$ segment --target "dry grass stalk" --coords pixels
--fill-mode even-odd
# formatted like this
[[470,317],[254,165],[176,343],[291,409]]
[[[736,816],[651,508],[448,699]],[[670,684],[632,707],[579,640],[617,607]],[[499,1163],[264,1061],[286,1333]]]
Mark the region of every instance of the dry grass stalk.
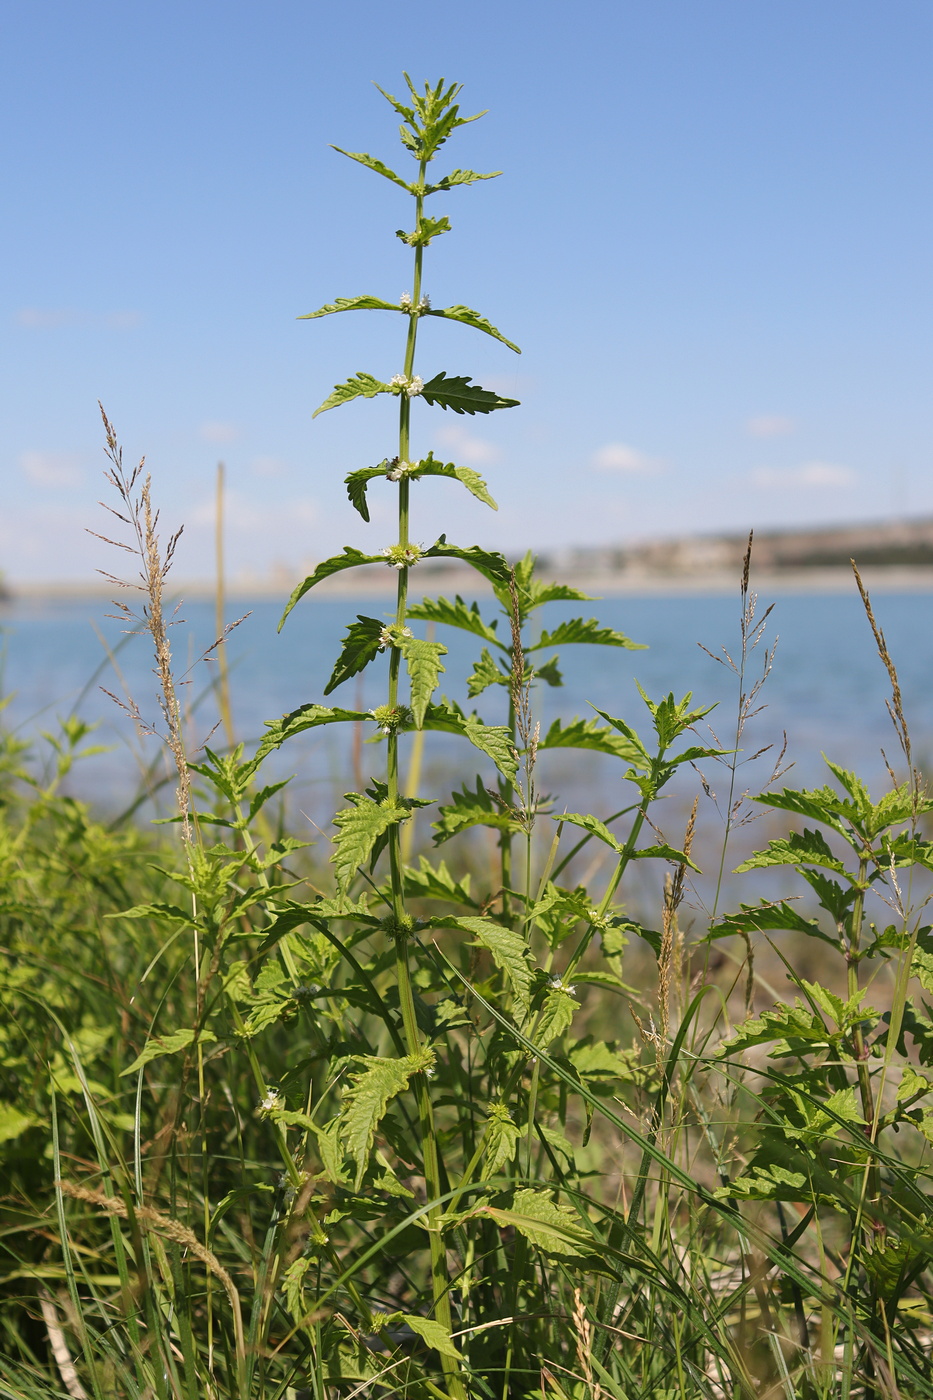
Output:
[[88,1400],[88,1394],[79,1379],[51,1294],[41,1283],[38,1289],[38,1298],[53,1358],[59,1371],[63,1385],[73,1400]]
[[[152,506],[150,477],[147,473],[142,481],[145,458],[128,474],[124,468],[122,454],[114,429],[103,408],[99,405],[106,435],[106,454],[111,464],[105,475],[118,494],[126,513],[101,502],[104,507],[132,532],[135,543],[129,544],[90,532],[107,543],[134,555],[141,561],[140,582],[131,583],[103,570],[98,572],[118,587],[136,590],[147,597],[138,614],[121,600],[113,600],[120,619],[131,624],[133,631],[147,630],[152,638],[160,687],[159,704],[166,730],[164,737],[172,755],[178,779],[177,798],[186,844],[191,842],[191,780],[183,741],[181,711],[174,682],[168,628],[175,621],[166,622],[163,606],[164,586],[183,527],[171,535],[163,555],[157,531],[159,514]],[[156,732],[144,723],[135,704],[123,705],[141,727],[151,733]]]
[[579,1363],[592,1400],[602,1400],[603,1391],[600,1383],[594,1379],[591,1360],[592,1354],[592,1328],[587,1316],[580,1289],[575,1287],[573,1316],[575,1327],[575,1346]]
[[[239,1294],[230,1275],[211,1250],[202,1245],[195,1234],[180,1222],[149,1207],[137,1204],[134,1208],[132,1218],[142,1226],[186,1248],[220,1281],[228,1296],[232,1308],[238,1349],[243,1352],[243,1330]],[[96,1207],[108,1214],[129,1220],[130,1212],[122,1199],[62,1180],[55,1183],[63,1194]]]
[[[862,603],[873,634],[878,654],[888,674],[892,689],[892,698],[886,701],[886,706],[905,757],[915,793],[919,790],[920,778],[913,765],[910,735],[903,709],[902,696],[897,671],[889,652],[884,634],[876,620],[869,595],[854,559],[850,560]],[[897,783],[890,766],[884,759],[893,783]]]
[[[679,979],[683,940],[678,928],[677,912],[684,898],[684,885],[687,867],[686,862],[680,862],[672,875],[668,873],[665,878],[662,918],[662,936],[659,960],[658,1015],[658,1034],[656,1049],[659,1070],[663,1068],[663,1057],[667,1043],[670,1019],[671,988]],[[690,857],[694,837],[699,799],[695,798],[685,832],[683,847],[685,856]]]

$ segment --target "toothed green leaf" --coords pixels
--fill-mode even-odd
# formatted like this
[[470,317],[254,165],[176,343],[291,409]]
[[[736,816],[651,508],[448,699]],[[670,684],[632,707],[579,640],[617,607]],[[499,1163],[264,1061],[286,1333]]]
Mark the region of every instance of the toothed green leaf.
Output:
[[508,339],[484,317],[464,305],[457,304],[443,309],[429,310],[426,314],[440,317],[458,322],[474,328],[498,340],[517,353],[521,353],[519,347]]
[[793,833],[787,838],[772,840],[765,851],[757,852],[735,869],[738,874],[753,869],[784,865],[812,865],[831,870],[847,878],[852,879],[841,860],[835,857],[822,834],[805,828],[803,833]]
[[426,711],[432,696],[437,687],[439,674],[445,670],[439,658],[447,652],[447,647],[441,644],[412,637],[401,639],[399,645],[406,662],[411,686],[410,703],[416,727],[422,727]]
[[196,1039],[203,1044],[216,1042],[216,1036],[212,1031],[202,1030],[199,1035],[195,1028],[185,1029],[162,1036],[154,1036],[146,1044],[142,1051],[127,1068],[121,1072],[121,1077],[127,1076],[157,1058],[176,1053],[192,1045]]
[[524,649],[529,652],[544,648],[568,644],[588,644],[618,647],[629,649],[646,649],[644,644],[634,642],[626,636],[610,628],[601,627],[597,620],[576,618],[559,624],[552,632],[543,631],[538,642]]
[[377,1057],[360,1057],[366,1067],[362,1074],[353,1077],[344,1097],[339,1118],[338,1133],[340,1143],[347,1155],[353,1159],[356,1167],[354,1189],[359,1191],[368,1166],[376,1129],[386,1113],[389,1102],[407,1087],[412,1074],[426,1067],[432,1057],[429,1052],[416,1057],[408,1056],[401,1059],[389,1059]]
[[502,1225],[511,1226],[518,1230],[533,1244],[547,1252],[577,1258],[586,1247],[588,1238],[582,1230],[578,1216],[570,1207],[556,1203],[545,1192],[524,1188],[515,1192],[511,1210],[487,1207],[485,1212]]
[[370,517],[367,498],[367,489],[369,481],[379,476],[385,477],[390,467],[390,461],[386,460],[376,467],[359,469],[349,474],[345,479],[348,497],[351,503],[366,522],[370,522]]
[[509,688],[511,681],[510,675],[500,667],[487,648],[483,648],[479,659],[474,665],[473,671],[468,678],[467,684],[469,697],[473,699],[484,691],[491,685],[501,685]]
[[451,463],[442,463],[435,460],[432,454],[428,455],[411,474],[412,479],[419,479],[423,476],[443,476],[460,481],[472,495],[494,510],[498,510],[497,504],[489,493],[485,481],[481,475],[472,469]]
[[345,547],[342,555],[332,557],[318,565],[313,574],[307,577],[293,590],[278,626],[279,632],[295,605],[310,589],[329,577],[344,570],[366,564],[385,563],[385,558],[381,555],[368,555],[353,547]]
[[334,839],[334,853],[332,857],[339,891],[345,892],[358,870],[369,861],[379,839],[394,825],[410,814],[406,807],[390,805],[387,801],[378,803],[356,794],[346,794],[354,805],[338,813],[334,818],[334,823],[339,829],[339,834]]
[[362,295],[357,297],[347,298],[337,298],[334,303],[324,305],[315,311],[298,317],[297,319],[314,319],[346,311],[368,309],[382,309],[399,312],[407,312],[407,308],[403,308],[398,302],[391,303],[371,295]]
[[272,750],[279,747],[288,739],[307,730],[328,724],[372,720],[370,712],[353,711],[340,708],[332,708],[308,703],[278,720],[266,722],[267,733],[263,738],[257,751],[257,757],[262,758]]
[[424,191],[425,195],[446,191],[456,186],[467,185],[480,181],[495,178],[500,175],[501,171],[486,173],[479,173],[466,169],[456,169],[437,182],[426,186]]
[[430,405],[436,404],[445,409],[450,409],[459,414],[485,414],[496,410],[518,406],[519,401],[502,397],[493,391],[486,390],[471,383],[471,377],[448,377],[443,371],[422,386],[421,396]]
[[440,1353],[458,1360],[462,1359],[448,1329],[436,1320],[417,1315],[404,1314],[402,1319],[428,1346]]
[[506,726],[486,726],[475,713],[467,715],[453,702],[443,699],[440,704],[427,706],[421,729],[436,730],[462,735],[491,759],[499,770],[510,782],[514,782],[518,765],[518,759],[513,746],[511,733]]
[[379,654],[381,637],[386,625],[377,619],[358,615],[356,623],[349,625],[340,656],[335,664],[333,672],[323,693],[327,696],[339,685],[349,678],[359,673]]
[[343,384],[335,385],[331,395],[311,414],[313,418],[324,412],[360,397],[371,398],[383,393],[392,394],[392,387],[365,372],[359,372]]
[[445,535],[441,535],[435,543],[422,554],[421,558],[434,558],[443,557],[456,558],[471,565],[474,569],[492,582],[507,584],[510,576],[510,566],[501,554],[486,551],[477,546],[459,547],[448,543]]
[[601,726],[595,719],[575,718],[567,723],[556,719],[539,742],[539,749],[568,748],[596,751],[616,757],[628,762],[639,760],[642,756],[642,751],[613,729]]
[[433,825],[435,832],[434,840],[435,846],[441,844],[462,831],[479,824],[495,830],[514,833],[521,829],[519,822],[507,809],[495,802],[484,786],[481,777],[477,776],[475,791],[464,784],[462,790],[454,790],[450,802],[439,808],[439,818]]
[[475,601],[468,607],[460,595],[456,595],[453,603],[442,596],[437,599],[423,598],[421,602],[409,607],[407,616],[455,627],[478,636],[494,644],[504,648],[496,633],[496,621],[486,624]]
[[407,182],[378,159],[364,153],[354,153],[332,145],[332,149],[352,160],[361,164],[387,179],[403,189],[414,194],[416,191],[415,186]]

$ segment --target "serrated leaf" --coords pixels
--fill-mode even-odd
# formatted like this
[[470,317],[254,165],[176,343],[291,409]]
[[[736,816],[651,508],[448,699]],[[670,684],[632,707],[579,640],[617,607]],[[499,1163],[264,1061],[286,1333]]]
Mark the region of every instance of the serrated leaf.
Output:
[[495,803],[483,784],[481,778],[477,775],[475,792],[464,785],[462,791],[453,791],[451,802],[439,808],[439,819],[433,824],[436,834],[434,838],[435,846],[471,827],[481,825],[500,831],[513,833],[521,829],[518,822],[506,809]]
[[400,312],[404,310],[398,302],[391,303],[371,295],[362,295],[357,297],[345,298],[336,298],[334,303],[326,304],[315,311],[298,317],[297,319],[314,319],[351,310],[378,309]]
[[479,173],[466,169],[456,169],[436,183],[425,186],[424,192],[425,196],[438,192],[443,192],[460,185],[468,185],[476,182],[495,178],[502,173],[501,171],[486,173]]
[[780,1040],[799,1041],[825,1046],[828,1042],[828,1031],[817,1013],[797,1002],[793,1007],[779,1002],[774,1008],[763,1012],[760,1017],[750,1018],[737,1027],[734,1033],[720,1044],[716,1051],[716,1057],[740,1053],[751,1047]]
[[453,603],[442,596],[435,600],[426,597],[419,603],[409,607],[407,616],[455,627],[478,636],[501,647],[502,645],[496,634],[496,621],[486,624],[475,601],[468,607],[460,595],[456,595]]
[[808,920],[785,901],[775,902],[763,902],[756,906],[742,904],[739,913],[727,915],[709,929],[708,939],[716,939],[754,931],[777,930],[800,932],[828,943],[838,949],[840,939],[830,937],[822,931],[815,920]]
[[765,851],[755,853],[738,867],[734,873],[743,873],[752,869],[784,865],[808,864],[828,869],[851,879],[842,861],[835,857],[821,832],[805,829],[803,833],[791,833],[789,837],[770,841]]
[[602,726],[594,719],[575,718],[569,721],[555,720],[539,742],[539,749],[569,748],[601,752],[631,763],[642,758],[642,750],[616,731]]
[[450,1332],[439,1321],[418,1315],[403,1315],[402,1319],[410,1329],[424,1340],[428,1346],[442,1354],[456,1359],[461,1360],[460,1354],[451,1338]]
[[442,371],[422,386],[421,396],[430,405],[436,404],[444,409],[450,409],[459,414],[482,414],[519,405],[519,401],[502,397],[494,391],[489,391],[471,383],[471,376],[447,377],[446,372]]
[[107,915],[108,918],[119,918],[134,919],[151,918],[157,921],[178,923],[186,927],[195,927],[191,914],[178,906],[164,902],[153,902],[155,903],[134,906],[127,910]]
[[290,613],[297,603],[310,589],[329,577],[344,570],[366,564],[377,563],[385,564],[385,558],[381,555],[368,555],[353,547],[346,546],[342,555],[333,556],[319,564],[312,575],[308,576],[293,590],[278,626],[279,632]]
[[785,789],[780,792],[766,793],[753,799],[760,804],[782,810],[788,810],[831,826],[842,835],[845,829],[840,819],[841,801],[838,794],[827,786],[818,789],[808,790]]
[[450,231],[451,227],[449,219],[446,215],[435,219],[423,215],[414,230],[407,234],[404,230],[397,230],[395,235],[410,247],[427,247],[435,237]]
[[354,1078],[344,1096],[339,1119],[338,1133],[341,1146],[356,1164],[355,1191],[360,1189],[368,1165],[376,1128],[385,1115],[389,1102],[406,1088],[412,1074],[424,1068],[426,1063],[424,1056],[418,1057],[407,1056],[401,1059],[389,1059],[377,1057],[361,1057],[366,1069],[362,1074]]
[[558,666],[558,657],[552,657],[545,664],[528,668],[533,681],[537,682],[542,680],[552,687],[563,687],[563,676]]
[[513,1122],[506,1104],[493,1104],[490,1109],[490,1114],[483,1142],[485,1157],[484,1175],[488,1177],[498,1175],[505,1166],[513,1160],[522,1134],[520,1128]]
[[216,1036],[208,1030],[202,1030],[199,1035],[195,1028],[181,1030],[164,1036],[152,1037],[131,1065],[121,1072],[121,1077],[127,1076],[157,1058],[175,1053],[190,1046],[197,1038],[202,1044],[216,1042]]
[[445,922],[441,926],[453,927],[473,935],[475,946],[481,946],[490,953],[496,965],[506,976],[516,1001],[524,1016],[529,1009],[532,980],[532,972],[529,953],[524,938],[516,931],[479,917],[467,917]]
[[486,1206],[485,1211],[500,1224],[512,1226],[523,1234],[531,1243],[548,1252],[571,1257],[578,1257],[587,1243],[578,1216],[570,1207],[554,1202],[548,1194],[529,1188],[522,1188],[514,1193],[512,1209],[506,1210]]
[[437,687],[439,674],[446,670],[439,658],[447,652],[447,647],[442,644],[412,637],[401,639],[399,645],[405,659],[411,686],[410,703],[416,727],[422,727],[431,698]]
[[461,323],[476,329],[498,340],[517,353],[521,353],[519,347],[508,339],[484,317],[464,305],[457,304],[443,309],[433,309],[425,313]]
[[376,467],[359,469],[350,473],[345,479],[348,497],[351,503],[365,521],[369,523],[370,519],[367,497],[367,489],[369,481],[379,476],[386,476],[390,466],[388,458]]
[[379,654],[382,634],[386,625],[379,620],[357,614],[357,622],[349,625],[340,655],[323,693],[327,696],[344,681],[359,673]]
[[424,476],[438,476],[458,480],[475,497],[494,510],[498,510],[497,504],[490,494],[484,478],[475,470],[452,463],[443,463],[435,460],[432,453],[422,460],[411,474],[412,479],[417,480]]
[[466,874],[461,881],[455,880],[443,859],[437,867],[432,866],[424,855],[419,855],[419,870],[406,866],[403,876],[405,897],[422,897],[475,906],[475,902],[470,893],[470,875]]
[[532,1038],[539,1048],[545,1049],[570,1026],[579,1004],[569,992],[562,988],[550,988],[546,994]]
[[513,746],[511,734],[507,726],[486,726],[474,712],[467,716],[457,705],[443,699],[440,704],[427,706],[421,728],[462,735],[492,760],[498,769],[510,782],[514,782],[518,765],[518,758]]
[[442,557],[457,558],[468,564],[493,583],[508,583],[511,571],[508,563],[501,554],[486,551],[477,546],[463,547],[447,544],[446,535],[441,535],[431,547],[423,552],[421,558],[435,558]]
[[657,858],[666,860],[678,865],[685,865],[701,874],[700,869],[686,853],[670,846],[665,843],[658,843],[654,846],[631,851],[630,859],[646,859]]
[[392,386],[381,381],[366,372],[359,372],[347,381],[334,386],[333,391],[321,405],[312,413],[312,419],[324,412],[360,397],[371,398],[383,393],[392,394]]
[[339,835],[334,838],[335,851],[332,857],[339,891],[346,891],[358,868],[368,862],[379,839],[395,824],[409,816],[408,808],[375,802],[356,794],[347,794],[356,804],[340,812],[334,818],[334,823],[339,829]]
[[274,749],[279,747],[290,738],[309,729],[333,723],[372,721],[372,716],[369,712],[355,711],[312,704],[308,704],[283,716],[280,720],[266,722],[267,732],[256,751],[260,759]]
[[474,665],[473,671],[467,679],[468,696],[473,699],[483,692],[491,685],[501,685],[507,687],[511,686],[511,676],[500,667],[487,648],[483,648],[479,659]]
[[646,645],[634,642],[625,635],[610,628],[602,627],[596,619],[574,618],[560,624],[551,632],[543,631],[538,642],[524,649],[529,653],[543,648],[568,644],[587,644],[618,647],[629,649],[646,649]]
[[556,821],[573,825],[587,831],[608,846],[618,854],[625,848],[601,821],[591,814],[571,813],[563,813],[552,817]]
[[410,193],[416,193],[416,187],[410,184],[384,164],[381,160],[365,153],[354,153],[332,145],[332,149],[352,160],[372,170]]

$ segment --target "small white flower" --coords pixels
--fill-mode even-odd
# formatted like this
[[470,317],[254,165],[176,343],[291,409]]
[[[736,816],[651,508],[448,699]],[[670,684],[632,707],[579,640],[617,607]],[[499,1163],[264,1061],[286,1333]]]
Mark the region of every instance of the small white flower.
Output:
[[260,1113],[269,1113],[283,1106],[283,1101],[276,1090],[269,1088],[259,1106]]
[[412,302],[411,294],[406,291],[401,294],[399,301],[401,309],[410,309]]
[[405,460],[401,460],[396,458],[387,474],[387,479],[391,481],[397,481],[414,469],[420,463],[411,463]]
[[423,378],[419,376],[415,376],[406,384],[405,389],[406,394],[410,398],[421,394],[424,384]]
[[384,650],[389,646],[393,645],[394,639],[392,629],[387,626],[382,628],[379,638],[378,646],[379,650]]
[[389,380],[390,386],[400,388],[405,388],[408,383],[407,377],[403,374],[396,374]]
[[431,310],[431,306],[430,297],[427,295],[423,295],[420,300],[418,306],[418,311],[422,313]]

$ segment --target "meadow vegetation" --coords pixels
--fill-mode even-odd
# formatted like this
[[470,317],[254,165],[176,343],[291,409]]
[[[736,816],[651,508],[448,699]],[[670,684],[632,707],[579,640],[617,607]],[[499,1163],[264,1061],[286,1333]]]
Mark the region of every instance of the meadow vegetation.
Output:
[[[923,832],[931,803],[914,764],[894,663],[862,593],[881,663],[888,669],[897,752],[879,796],[831,753],[823,788],[781,788],[780,761],[763,793],[744,791],[745,733],[772,662],[744,560],[739,649],[720,658],[735,674],[733,732],[714,743],[692,696],[635,696],[631,711],[535,722],[535,686],[561,684],[558,649],[580,645],[627,649],[637,644],[585,614],[549,624],[548,604],[590,602],[580,591],[539,578],[532,556],[516,561],[468,543],[414,543],[410,498],[443,476],[494,509],[487,484],[474,470],[411,450],[413,408],[488,415],[516,405],[465,376],[416,372],[422,332],[441,317],[518,349],[487,319],[467,306],[433,307],[422,285],[425,250],[451,227],[434,198],[493,177],[466,169],[430,173],[446,142],[463,124],[456,85],[412,86],[402,99],[384,94],[400,120],[406,175],[365,153],[342,153],[412,196],[411,289],[395,302],[368,295],[335,300],[307,318],[364,310],[402,317],[398,373],[358,373],[335,387],[318,413],[361,399],[396,399],[398,434],[384,460],[347,477],[348,502],[367,521],[369,490],[393,493],[398,537],[368,553],[351,547],[320,564],[289,599],[283,619],[326,577],[369,564],[397,572],[393,619],[355,617],[329,678],[308,678],[316,698],[274,721],[251,752],[221,735],[194,749],[176,692],[164,593],[177,535],[163,548],[144,468],[126,470],[114,430],[104,418],[115,526],[138,574],[113,576],[125,625],[151,633],[158,687],[155,703],[126,701],[131,718],[163,739],[178,803],[170,824],[108,823],[66,792],[72,764],[93,761],[93,737],[77,718],[46,739],[43,762],[7,734],[0,752],[0,1395],[23,1400],[347,1400],[357,1396],[496,1400],[864,1400],[933,1396],[933,1240],[929,1148],[933,1138],[933,934],[924,921],[933,849]],[[297,734],[325,725],[363,726],[370,781],[334,817],[332,841],[309,847],[284,816],[283,781],[263,778],[263,761]],[[708,805],[712,771],[722,792],[722,838],[706,906],[682,918],[693,877],[697,804],[678,833],[661,829],[664,790],[687,773]],[[618,772],[618,811],[570,812],[546,789],[548,758],[556,750],[595,752]],[[750,899],[729,913],[720,908],[735,830],[758,804],[785,826],[742,864]],[[416,593],[417,565],[424,558],[460,560],[482,576],[488,603]],[[469,775],[448,795],[421,792],[422,750],[436,732],[460,737]],[[461,701],[439,693],[449,628],[472,638],[477,661]],[[384,669],[386,701],[370,713],[324,702],[367,666]],[[655,916],[628,896],[633,873],[647,862],[657,872]],[[505,723],[486,724],[477,712],[499,694],[508,705]],[[783,993],[763,971],[763,950],[785,979]]]

